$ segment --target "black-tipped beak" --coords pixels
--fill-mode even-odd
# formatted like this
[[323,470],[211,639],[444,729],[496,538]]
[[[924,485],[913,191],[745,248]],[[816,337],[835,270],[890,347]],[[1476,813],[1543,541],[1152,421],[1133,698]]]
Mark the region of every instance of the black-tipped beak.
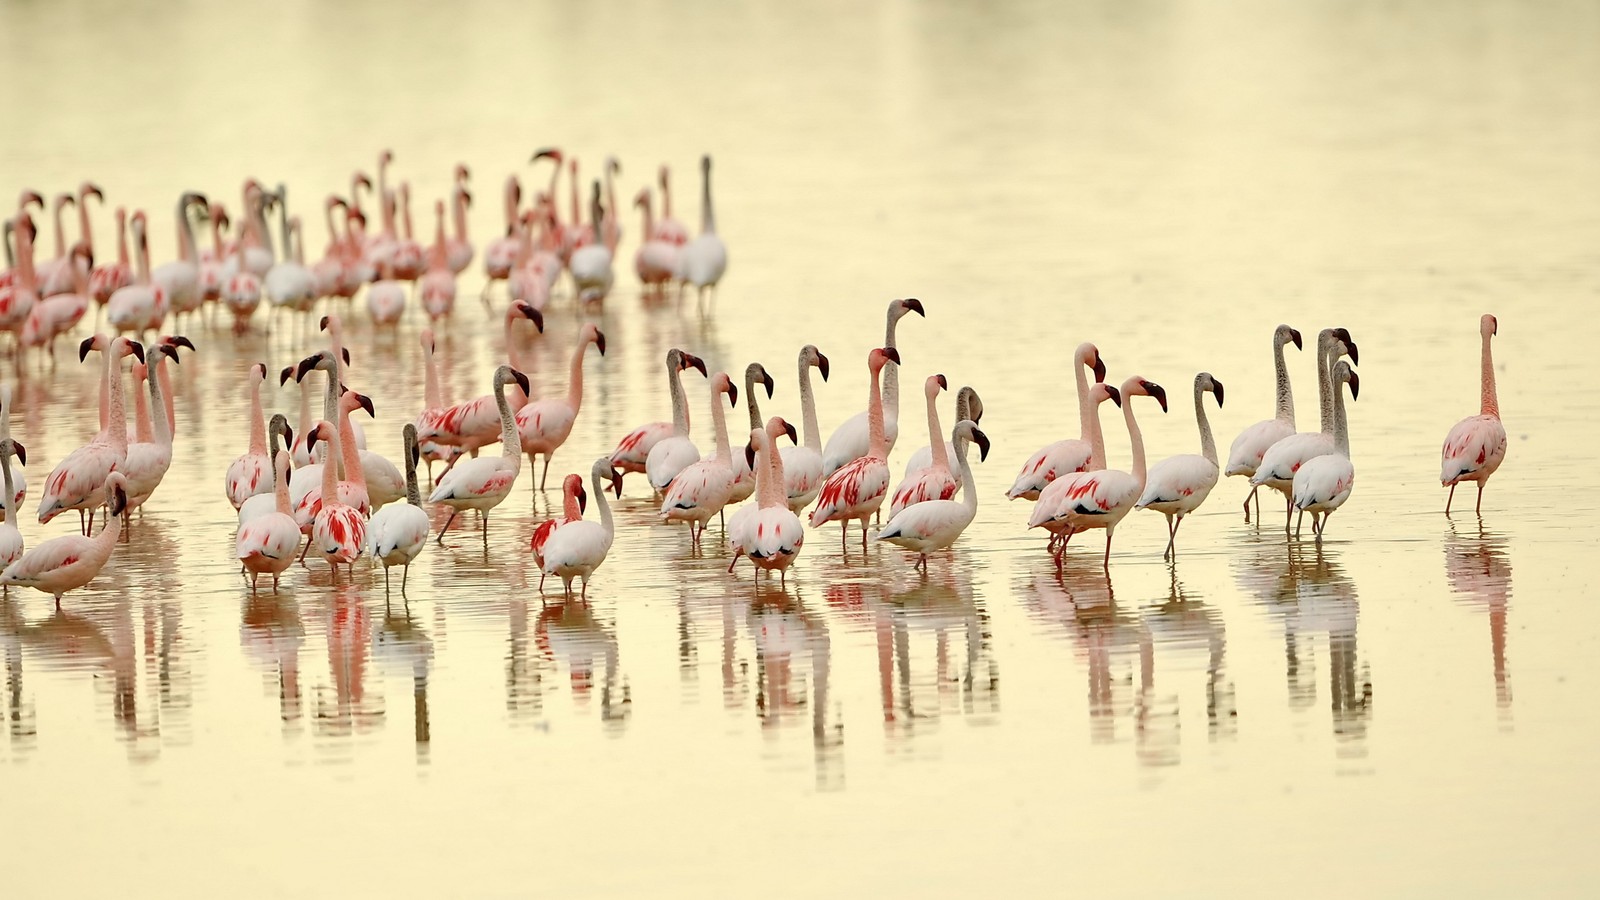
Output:
[[13,441],[13,452],[20,465],[27,466],[27,452],[25,446],[18,442]]
[[1491,334],[1497,336],[1498,332],[1498,322],[1497,317],[1491,316]]
[[95,337],[89,337],[80,342],[79,351],[80,363],[85,360],[88,352],[92,349],[95,342]]
[[361,394],[356,394],[357,399],[362,408],[366,410],[370,418],[375,418],[375,411],[373,402],[369,396]]
[[191,340],[185,336],[178,335],[167,338],[167,342],[175,346],[188,348],[192,351],[198,350]]
[[313,453],[314,449],[320,438],[321,432],[321,426],[320,424],[311,428],[306,437],[306,449],[308,454]]
[[754,470],[757,450],[753,442],[747,442],[744,453],[747,469]]
[[887,360],[896,364],[901,364],[901,358],[896,348],[881,348]]
[[519,306],[519,310],[523,316],[534,323],[537,330],[542,334],[544,330],[544,318],[541,312],[530,305],[524,303]]
[[143,345],[139,342],[130,340],[128,343],[131,354],[141,363],[145,363],[146,359]]
[[1359,364],[1359,357],[1357,345],[1353,341],[1346,339],[1345,343],[1349,358],[1352,364]]
[[614,468],[611,471],[611,476],[614,494],[619,500],[622,495],[623,486],[622,479],[622,473]]
[[350,365],[351,361],[351,356],[347,347],[341,347],[341,355],[345,365]]
[[984,432],[974,427],[972,434],[974,442],[978,445],[980,453],[980,461],[985,461],[991,447],[991,441]]
[[935,376],[939,385],[942,390],[948,390],[948,381],[945,375],[941,373]]
[[798,433],[794,425],[785,420],[783,423],[786,435],[790,438],[792,444],[798,445]]
[[1120,408],[1122,405],[1122,399],[1119,391],[1117,388],[1107,385],[1106,388],[1109,398],[1114,404]]
[[530,160],[530,164],[544,158],[551,158],[555,159],[559,162],[561,157],[559,151],[553,148],[542,148],[534,152]]
[[1360,382],[1358,374],[1352,371],[1350,375],[1349,382],[1352,400],[1358,399],[1359,395],[1359,386]]
[[421,464],[421,450],[419,445],[413,442],[410,449],[411,464],[413,468]]
[[604,334],[598,330],[596,332],[595,344],[598,351],[602,356],[605,355],[606,349],[606,340]]
[[286,423],[282,427],[282,431],[285,442],[292,447],[295,439],[293,428]]
[[1219,409],[1224,405],[1224,387],[1223,383],[1213,377],[1212,380],[1213,390]]
[[528,377],[523,373],[513,369],[513,376],[519,387],[525,395],[531,395],[531,386]]
[[1092,369],[1097,383],[1103,383],[1107,373],[1107,369],[1102,359],[1098,353],[1093,363]]
[[576,497],[580,511],[580,515],[586,513],[587,505],[587,494],[585,489],[580,484]]
[[157,346],[156,352],[166,355],[173,360],[175,364],[180,362],[178,348],[170,344],[163,343]]
[[1145,380],[1142,385],[1146,392],[1157,400],[1161,408],[1164,413],[1168,411],[1167,398],[1164,388],[1157,384]]
[[730,401],[730,406],[734,406],[737,404],[738,392],[737,385],[730,382],[728,386],[728,394]]
[[297,383],[303,381],[304,377],[310,372],[315,369],[321,357],[317,355],[313,355],[302,360],[295,368],[295,379]]
[[1296,329],[1291,329],[1290,332],[1292,341],[1297,349],[1303,349],[1302,336],[1300,331]]
[[329,325],[330,317],[325,315],[320,319],[319,326],[319,331],[326,331]]
[[823,380],[827,382],[829,375],[829,362],[826,356],[819,353],[817,367]]
[[696,369],[701,373],[703,377],[709,377],[706,364],[704,360],[696,356],[686,353],[684,356],[685,365]]
[[915,299],[904,299],[901,304],[908,310],[915,312],[921,316],[926,317],[925,309],[919,300]]
[[769,399],[773,397],[775,386],[775,382],[771,375],[763,369],[762,376],[762,383]]
[[127,504],[127,495],[125,490],[122,486],[118,485],[113,488],[112,498],[108,508],[109,515],[113,517],[120,516],[126,508]]

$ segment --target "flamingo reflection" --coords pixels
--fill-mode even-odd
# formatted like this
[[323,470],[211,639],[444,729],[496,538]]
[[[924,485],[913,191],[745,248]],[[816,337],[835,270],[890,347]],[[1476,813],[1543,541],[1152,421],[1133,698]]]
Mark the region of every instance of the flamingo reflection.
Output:
[[[802,721],[801,716],[808,708],[817,786],[824,791],[843,788],[842,752],[843,728],[836,712],[829,710],[831,659],[831,643],[825,620],[783,590],[764,584],[748,609],[747,624],[756,652],[756,713],[768,735],[773,736],[787,724]],[[804,668],[797,674],[797,664],[803,667],[809,656],[809,686]]]
[[602,722],[611,730],[619,730],[625,725],[631,710],[631,690],[625,679],[619,684],[619,645],[613,631],[596,618],[592,606],[580,601],[562,602],[545,605],[535,623],[535,640],[544,657],[568,669],[574,701],[581,706],[591,699],[597,661],[603,668],[600,696]]
[[286,737],[299,733],[303,715],[299,670],[299,657],[305,634],[297,601],[287,594],[263,595],[248,595],[243,607],[239,638],[247,654],[257,665],[273,674],[278,695],[280,720]]
[[1509,723],[1512,697],[1506,662],[1506,623],[1511,591],[1511,567],[1507,553],[1508,545],[1502,536],[1486,531],[1479,520],[1475,533],[1460,534],[1453,520],[1444,545],[1447,580],[1462,602],[1487,609],[1488,614],[1496,701],[1505,721]]
[[391,603],[386,601],[382,625],[373,635],[372,655],[382,672],[397,670],[409,671],[413,684],[414,716],[414,735],[419,759],[425,759],[431,738],[431,730],[428,702],[429,673],[433,656],[433,643],[427,632],[416,620],[408,603]]
[[321,737],[342,737],[367,733],[381,726],[385,715],[385,706],[381,694],[369,693],[366,683],[368,656],[373,641],[371,615],[352,585],[337,585],[326,618],[326,640],[332,688],[317,685],[314,730]]

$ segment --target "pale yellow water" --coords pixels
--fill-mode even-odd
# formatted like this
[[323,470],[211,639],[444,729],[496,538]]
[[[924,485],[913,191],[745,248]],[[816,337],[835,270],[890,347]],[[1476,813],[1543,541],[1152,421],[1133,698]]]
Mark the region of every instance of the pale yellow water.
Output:
[[[732,372],[760,359],[780,385],[764,410],[799,420],[794,355],[814,341],[834,363],[818,399],[824,432],[865,405],[865,361],[890,298],[918,296],[929,314],[902,322],[902,437],[892,468],[925,441],[918,385],[935,370],[981,391],[994,453],[978,467],[979,518],[925,579],[892,547],[840,557],[835,527],[812,533],[786,593],[725,574],[724,548],[696,558],[631,479],[616,544],[584,607],[542,603],[526,540],[559,492],[532,493],[526,474],[482,541],[474,521],[453,549],[423,554],[404,603],[366,569],[335,590],[323,565],[292,572],[280,594],[251,597],[237,575],[222,471],[245,447],[243,372],[252,361],[290,365],[317,343],[192,327],[199,350],[178,371],[179,444],[172,473],[101,577],[54,612],[48,596],[13,591],[3,606],[6,737],[0,744],[0,876],[12,896],[775,894],[1577,896],[1593,894],[1597,661],[1588,467],[1596,435],[1592,318],[1600,267],[1600,7],[1574,1],[1237,3],[426,4],[20,4],[0,9],[0,197],[99,180],[110,203],[149,208],[157,261],[172,255],[171,209],[181,189],[201,189],[237,207],[243,177],[286,182],[315,256],[325,240],[316,204],[389,145],[415,191],[421,231],[457,160],[473,166],[475,261],[439,346],[451,399],[481,395],[504,347],[477,301],[483,240],[500,232],[500,185],[509,171],[543,185],[530,151],[559,143],[592,174],[615,152],[625,203],[663,161],[675,166],[678,218],[697,222],[695,159],[714,153],[718,222],[733,261],[712,313],[641,304],[630,266],[640,224],[627,215],[618,288],[598,316],[610,352],[588,363],[584,412],[555,469],[581,472],[633,425],[668,417],[662,354],[679,345]],[[1118,529],[1109,578],[1090,534],[1059,576],[1004,488],[1038,445],[1077,433],[1069,355],[1079,340],[1097,341],[1117,382],[1135,371],[1168,387],[1173,412],[1137,406],[1153,458],[1198,450],[1188,385],[1202,368],[1226,383],[1218,443],[1271,413],[1270,331],[1282,320],[1306,332],[1344,324],[1361,344],[1361,396],[1349,411],[1358,485],[1321,546],[1241,522],[1242,479],[1227,479],[1182,530],[1177,566],[1163,564],[1161,517],[1139,512]],[[13,427],[30,452],[29,544],[72,529],[31,517],[45,472],[92,433],[94,373],[67,357],[21,362]],[[1495,350],[1511,452],[1474,518],[1470,485],[1445,519],[1437,449],[1451,423],[1478,410],[1478,318],[1499,315]],[[385,336],[351,315],[352,386],[375,396],[372,447],[399,458],[398,430],[423,404],[415,320]],[[529,367],[539,394],[564,390],[577,317],[562,290]],[[1316,425],[1313,354],[1290,352],[1302,428]],[[701,447],[710,447],[707,393],[697,374],[687,385]],[[1126,433],[1107,411],[1111,464],[1129,466]],[[110,214],[95,210],[99,256],[111,253]]]

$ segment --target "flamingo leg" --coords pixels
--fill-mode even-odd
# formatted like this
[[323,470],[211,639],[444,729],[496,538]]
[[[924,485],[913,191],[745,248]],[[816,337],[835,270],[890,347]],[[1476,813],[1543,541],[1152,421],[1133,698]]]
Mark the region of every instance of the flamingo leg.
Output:
[[1169,542],[1163,556],[1164,560],[1170,559],[1174,551],[1175,536],[1178,524],[1181,523],[1181,518],[1176,520],[1170,515],[1166,518],[1169,530]]
[[1247,525],[1251,520],[1251,501],[1257,499],[1258,486],[1253,486],[1250,494],[1246,496],[1243,505],[1244,520]]
[[306,566],[306,558],[311,545],[311,539],[308,534],[305,545],[300,555],[299,562],[302,566]]
[[548,469],[550,464],[550,454],[546,453],[544,456],[543,468],[539,485],[540,491],[544,490],[548,473]]
[[732,573],[736,564],[739,559],[743,555],[743,551],[736,551],[728,567],[727,571],[730,575]]
[[1304,510],[1302,509],[1296,518],[1294,528],[1294,535],[1297,539],[1300,535],[1304,514]]
[[1109,567],[1109,559],[1112,537],[1112,529],[1108,528],[1105,553],[1103,559],[1103,567],[1108,573]]
[[863,553],[865,554],[867,550],[867,518],[863,517],[861,521],[862,547]]
[[[409,571],[409,562],[404,565],[402,579],[402,595],[404,596],[406,592],[406,588]],[[387,569],[386,571],[386,577],[387,575]]]
[[443,546],[443,538],[458,513],[453,509],[451,513],[436,539],[437,543]]
[[1481,504],[1484,487],[1484,483],[1481,479],[1478,483],[1478,487],[1477,502],[1475,506],[1475,513],[1481,517]]
[[1286,503],[1286,516],[1285,531],[1286,535],[1290,533],[1293,514],[1293,508],[1292,497],[1286,493],[1285,497]]
[[1453,503],[1453,495],[1457,484],[1452,483],[1447,497],[1447,503],[1445,513],[1449,517],[1452,501]]

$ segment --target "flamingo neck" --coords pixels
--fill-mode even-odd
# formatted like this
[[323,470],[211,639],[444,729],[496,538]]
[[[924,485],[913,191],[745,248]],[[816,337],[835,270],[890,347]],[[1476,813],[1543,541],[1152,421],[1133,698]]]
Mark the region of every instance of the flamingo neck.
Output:
[[1330,332],[1324,332],[1319,342],[1318,374],[1319,386],[1320,430],[1323,434],[1333,434],[1334,395],[1335,391],[1331,376],[1332,359],[1336,353],[1337,341]]
[[664,169],[660,172],[660,184],[662,195],[662,215],[663,219],[669,219],[672,217],[671,196],[668,172]]
[[766,452],[766,470],[765,480],[761,480],[760,465],[757,474],[758,508],[787,507],[787,499],[784,467],[781,453],[777,452],[776,437],[764,432],[766,439],[763,445],[758,448],[758,452]]
[[501,422],[502,456],[516,466],[520,466],[521,450],[520,436],[504,390],[506,379],[498,374],[494,383],[495,399]]
[[192,226],[187,215],[188,195],[180,196],[176,211],[176,221],[180,260],[186,262],[195,262],[198,257]]
[[137,283],[146,286],[150,285],[150,269],[148,243],[142,226],[136,229],[136,235],[138,248],[136,257],[137,263]]
[[[883,387],[883,403],[888,415],[897,419],[899,406],[898,375],[899,364],[889,361],[884,366],[882,379]],[[897,323],[903,312],[892,304],[887,319],[884,348],[897,349],[896,338]]]
[[103,558],[108,558],[118,542],[122,526],[123,516],[108,516],[108,520],[100,532],[93,538],[95,551]]
[[132,370],[134,390],[135,418],[135,440],[140,443],[154,443],[154,434],[151,421],[151,410],[143,391],[146,382],[151,380],[146,365],[136,364]]
[[81,193],[78,205],[78,210],[81,239],[89,249],[92,255],[93,245],[93,235],[87,203],[87,193]]
[[405,444],[405,461],[406,499],[409,505],[421,508],[421,497],[416,472],[416,439],[408,432]]
[[731,451],[727,431],[725,413],[720,403],[724,393],[720,391],[713,391],[711,395],[712,404],[712,415],[715,438],[715,454],[714,459],[726,465],[731,464]]
[[279,230],[281,245],[285,257],[291,257],[291,231],[287,203],[282,201],[278,204],[279,218]]
[[30,233],[31,229],[18,227],[14,230],[14,237],[17,248],[16,277],[17,285],[30,291],[36,289],[36,275],[34,267],[34,247],[32,238]]
[[[340,245],[340,236],[335,226],[333,215],[334,204],[325,204],[325,222],[329,237],[329,247]],[[220,257],[221,253],[221,241],[218,221],[213,219],[213,228],[214,240],[217,246],[216,254]]]
[[[1085,398],[1082,425],[1085,438],[1090,445],[1091,453],[1088,470],[1093,471],[1104,470],[1107,466],[1106,448],[1103,431],[1098,411],[1098,404],[1091,403]],[[1123,403],[1127,402],[1125,397]]]
[[1348,458],[1350,455],[1347,418],[1344,396],[1344,389],[1342,385],[1335,385],[1334,411],[1333,422],[1333,439],[1338,452]]
[[950,461],[937,410],[937,391],[930,391],[927,396],[927,419],[930,437],[931,467],[937,469],[950,470]]
[[[107,426],[111,445],[119,456],[124,456],[127,448],[126,413],[120,364],[114,364],[113,368],[108,374],[110,383],[109,416]],[[112,351],[107,351],[113,355]]]
[[869,445],[867,456],[887,460],[887,445],[884,422],[884,404],[880,389],[880,370],[875,368],[871,371],[868,413]]
[[650,240],[654,231],[654,226],[651,203],[647,194],[645,195],[640,205],[642,213],[642,235],[645,240]]
[[[525,369],[520,358],[519,345],[515,335],[515,323],[519,316],[514,308],[507,311],[504,327],[504,338],[507,363],[513,368],[524,371]],[[520,384],[513,382],[506,382],[512,385],[513,397],[509,402],[519,408],[529,400],[528,396],[521,390]]]
[[1123,412],[1129,433],[1133,459],[1133,473],[1141,493],[1146,483],[1147,472],[1145,451],[1142,438],[1142,434],[1136,421],[1130,396],[1124,393],[1123,402]]
[[1294,405],[1290,379],[1284,356],[1284,340],[1275,337],[1274,344],[1274,357],[1276,396],[1275,419],[1293,427],[1295,419]]
[[585,338],[581,338],[578,346],[574,351],[571,363],[568,398],[569,405],[575,416],[581,409],[583,393],[583,365],[587,347],[590,342]]
[[340,455],[343,471],[340,477],[365,491],[366,484],[353,429],[350,417],[350,411],[341,404],[337,426],[339,435]]
[[401,219],[405,239],[409,241],[413,239],[413,219],[411,213],[409,189],[403,183],[400,191],[401,211]]
[[[170,398],[166,397],[167,386],[163,361],[158,354],[154,364],[154,371],[147,371],[147,378],[151,409],[157,411],[153,418],[153,434],[155,442],[170,450],[173,444],[172,424],[166,405]],[[260,423],[258,419],[252,422],[252,440],[254,440],[256,429]]]
[[254,379],[251,389],[250,426],[250,438],[249,451],[252,455],[264,453],[266,449],[266,427],[263,407],[261,399],[261,386],[264,379]]
[[328,321],[328,330],[333,363],[332,378],[336,383],[343,381],[343,369],[342,324],[340,319],[336,316],[331,316]]
[[4,494],[0,498],[0,522],[9,522],[14,524],[14,517],[12,513],[12,501],[15,494],[11,464],[12,454],[4,451],[0,456],[0,476],[3,480]]
[[614,537],[614,524],[611,509],[606,497],[604,485],[599,471],[591,471],[591,481],[597,504],[602,528],[608,542]]
[[744,381],[747,400],[747,409],[750,421],[750,428],[755,429],[762,428],[763,424],[756,391],[756,386],[759,382],[755,367],[751,366],[747,368]]
[[455,238],[458,242],[466,243],[468,239],[467,222],[465,200],[465,194],[458,186],[453,195],[453,204],[452,214]]
[[576,493],[571,491],[564,491],[563,514],[563,518],[569,521],[576,521],[582,519],[582,511]]
[[289,233],[290,238],[286,238],[286,247],[292,246],[292,259],[297,265],[304,266],[304,239],[300,222],[296,220],[290,224]]
[[[337,485],[338,481],[337,462],[341,457],[342,441],[338,428],[331,427],[323,429],[328,447],[322,469],[322,500],[324,509],[328,509],[333,504],[338,502]],[[333,425],[325,420],[324,424]]]
[[1482,340],[1481,363],[1481,415],[1499,417],[1499,410],[1497,397],[1496,382],[1493,365],[1491,346],[1492,335],[1484,334]]
[[298,424],[302,440],[305,440],[312,425],[310,409],[310,385],[302,380],[300,384],[300,399]]
[[117,222],[118,259],[120,265],[125,269],[130,267],[130,260],[127,237],[127,216],[120,208],[116,217]]
[[689,413],[681,381],[681,370],[675,359],[668,363],[669,373],[669,388],[673,409],[673,427],[675,436],[685,437],[689,435],[691,426]]
[[799,364],[799,377],[802,407],[802,422],[804,446],[820,453],[822,447],[810,375],[811,364],[803,356]]
[[109,438],[110,406],[110,399],[113,367],[112,351],[109,347],[103,352],[102,365],[102,388],[99,406],[99,415],[101,434]]
[[57,258],[64,258],[66,253],[65,236],[62,213],[67,202],[71,202],[72,198],[68,195],[63,195],[55,202],[53,211],[54,223],[55,254]]
[[[974,475],[968,457],[970,441],[963,435],[956,435],[953,439],[961,479],[963,495],[963,504],[974,516],[977,508],[977,492]],[[935,446],[942,445],[943,441],[935,440]]]
[[703,169],[702,214],[701,228],[702,234],[716,234],[714,211],[712,196],[710,171],[708,167]]
[[1201,441],[1202,456],[1214,465],[1218,462],[1216,446],[1203,401],[1204,392],[1197,381],[1194,393],[1194,399],[1197,422]]
[[292,515],[293,510],[291,506],[288,473],[290,462],[286,454],[281,460],[275,455],[273,460],[275,483],[274,481],[275,504],[278,513],[282,515]]

